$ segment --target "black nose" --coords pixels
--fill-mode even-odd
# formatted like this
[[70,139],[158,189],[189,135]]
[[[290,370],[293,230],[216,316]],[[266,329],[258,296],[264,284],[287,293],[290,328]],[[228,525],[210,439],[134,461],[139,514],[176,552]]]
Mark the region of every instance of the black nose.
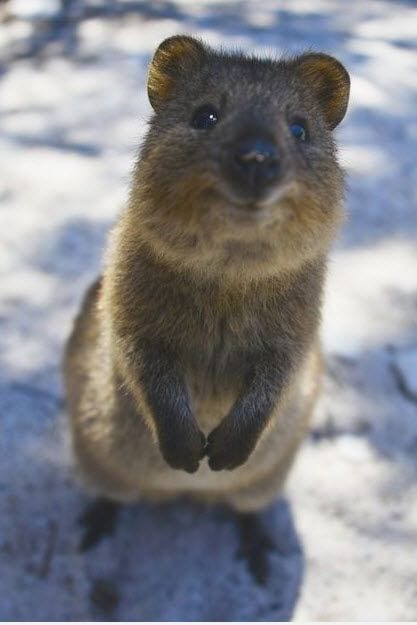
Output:
[[276,179],[279,175],[280,165],[278,152],[276,146],[271,142],[261,139],[251,139],[240,143],[235,150],[234,159],[234,168],[235,172],[243,184],[256,194],[260,194],[265,186]]

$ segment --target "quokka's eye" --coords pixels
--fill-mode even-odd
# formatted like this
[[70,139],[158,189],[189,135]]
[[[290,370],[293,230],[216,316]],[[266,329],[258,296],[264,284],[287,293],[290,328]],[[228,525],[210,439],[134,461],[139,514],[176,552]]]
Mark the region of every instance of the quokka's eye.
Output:
[[290,124],[290,131],[291,133],[297,140],[304,141],[307,139],[307,131],[305,127],[302,123],[298,122]]
[[213,106],[209,105],[203,105],[196,110],[193,116],[191,125],[196,129],[206,130],[211,128],[218,122],[219,116],[218,112]]

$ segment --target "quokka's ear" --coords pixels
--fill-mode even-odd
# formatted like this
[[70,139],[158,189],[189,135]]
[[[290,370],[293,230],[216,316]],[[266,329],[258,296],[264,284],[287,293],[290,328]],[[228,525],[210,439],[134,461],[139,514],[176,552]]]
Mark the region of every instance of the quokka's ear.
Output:
[[153,109],[157,111],[161,104],[168,98],[173,87],[177,79],[186,72],[195,67],[203,60],[206,54],[206,49],[201,42],[189,36],[178,35],[165,39],[159,46],[154,55],[149,68],[148,81],[148,96]]
[[334,129],[344,118],[348,106],[350,87],[350,78],[348,73],[342,64],[337,60],[331,56],[320,53],[307,53],[297,58],[294,62],[296,70],[304,82],[306,82],[318,101],[322,107],[326,119],[330,129]]

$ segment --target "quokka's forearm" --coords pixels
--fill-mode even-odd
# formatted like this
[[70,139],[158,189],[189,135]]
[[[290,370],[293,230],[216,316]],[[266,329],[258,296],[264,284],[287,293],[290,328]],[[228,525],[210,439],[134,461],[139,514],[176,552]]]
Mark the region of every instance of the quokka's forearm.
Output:
[[243,389],[229,413],[208,437],[207,453],[210,467],[214,470],[233,469],[245,462],[253,451],[262,433],[269,422],[274,406],[279,402],[281,394],[287,383],[293,364],[292,359],[289,354],[271,350],[256,357],[248,372]]
[[184,470],[191,473],[198,469],[200,459],[204,456],[205,438],[199,429],[191,407],[191,402],[187,387],[183,377],[180,365],[172,351],[160,345],[143,343],[130,353],[125,362],[125,367],[127,383],[135,399],[138,410],[145,418],[155,435],[161,452],[165,460],[172,468]]

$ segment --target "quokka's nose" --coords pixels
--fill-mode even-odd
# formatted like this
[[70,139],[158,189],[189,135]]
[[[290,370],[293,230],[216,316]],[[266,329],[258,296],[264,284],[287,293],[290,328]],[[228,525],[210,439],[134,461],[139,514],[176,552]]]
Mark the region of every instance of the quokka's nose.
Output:
[[234,168],[236,173],[241,179],[243,184],[250,187],[253,192],[258,193],[269,183],[275,180],[278,176],[280,172],[280,161],[278,151],[275,145],[268,141],[261,139],[251,139],[241,142],[236,148],[234,158]]

